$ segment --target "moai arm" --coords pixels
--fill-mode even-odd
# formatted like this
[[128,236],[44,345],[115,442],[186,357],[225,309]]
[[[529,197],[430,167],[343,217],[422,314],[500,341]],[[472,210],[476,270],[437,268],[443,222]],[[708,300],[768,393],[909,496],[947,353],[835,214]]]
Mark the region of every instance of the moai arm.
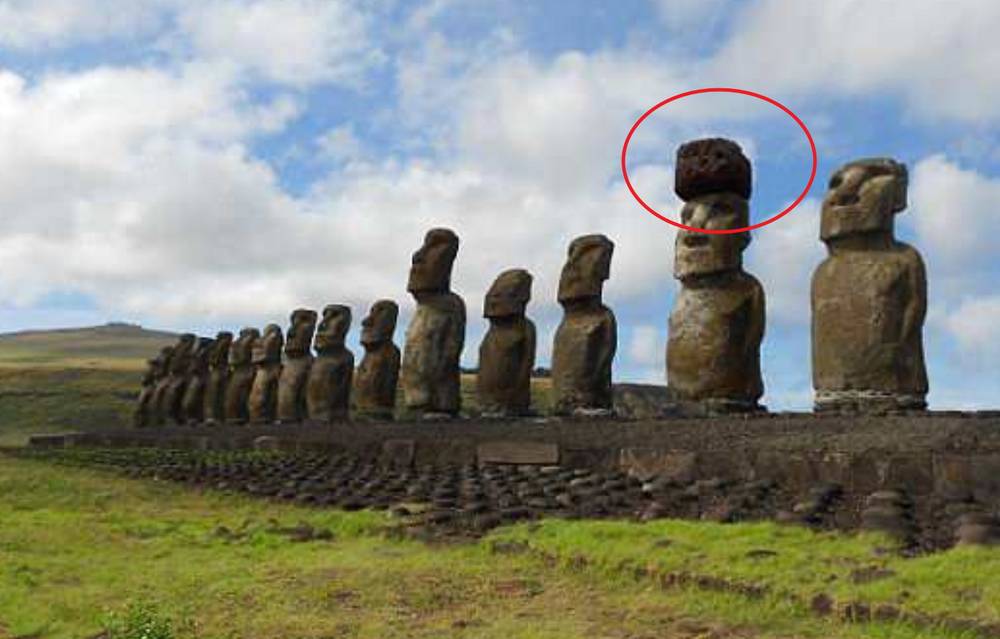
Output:
[[911,339],[919,340],[922,327],[925,319],[927,307],[927,285],[925,265],[919,253],[913,249],[909,249],[908,253],[911,258],[907,268],[907,278],[911,293],[904,311],[901,340],[905,342]]
[[764,336],[766,323],[766,303],[765,294],[762,286],[754,278],[753,283],[753,292],[750,301],[751,306],[745,346],[748,353],[759,348]]
[[614,313],[608,308],[607,313],[608,321],[603,324],[604,330],[604,339],[600,341],[603,347],[598,360],[599,364],[597,370],[608,370],[610,371],[617,348],[617,325]]
[[531,374],[534,368],[536,347],[536,331],[534,323],[530,319],[525,319],[525,333],[526,331],[525,346],[527,356],[522,359],[521,364],[521,368],[518,372],[519,376],[518,379],[528,378],[530,384]]

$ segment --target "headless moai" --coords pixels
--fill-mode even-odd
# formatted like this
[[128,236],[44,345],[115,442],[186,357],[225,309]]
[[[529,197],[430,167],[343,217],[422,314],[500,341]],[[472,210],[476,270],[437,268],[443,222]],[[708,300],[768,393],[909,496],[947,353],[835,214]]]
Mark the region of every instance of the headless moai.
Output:
[[308,419],[326,423],[345,420],[349,417],[351,388],[354,368],[354,356],[345,345],[345,339],[350,327],[352,314],[348,306],[332,304],[323,308],[323,316],[315,336],[315,348],[317,355],[309,372],[306,391]]
[[406,341],[401,370],[401,380],[406,407],[424,417],[454,416],[458,414],[461,404],[460,381],[460,357],[464,344],[466,311],[463,299],[450,290],[452,266],[459,247],[459,239],[453,231],[446,229],[433,229],[426,234],[423,246],[413,254],[407,289],[417,302],[417,308],[406,334]]
[[596,415],[609,414],[612,409],[612,364],[617,346],[617,328],[614,313],[602,303],[603,282],[609,278],[614,243],[602,234],[577,237],[569,246],[567,261],[562,270],[559,286],[558,299],[564,310],[564,317],[555,334],[551,371],[554,397],[554,410],[556,414]]
[[491,324],[480,346],[477,382],[477,400],[483,415],[525,415],[530,413],[531,399],[531,373],[534,367],[536,340],[535,325],[524,314],[531,295],[532,276],[524,269],[511,269],[499,274],[485,297],[484,314]]
[[182,414],[184,422],[190,425],[199,424],[204,421],[204,400],[209,374],[209,363],[213,342],[211,338],[199,338],[196,343],[190,359],[187,376],[187,382],[182,403]]
[[[667,380],[670,395],[682,411],[705,413],[749,412],[761,410],[758,402],[764,391],[760,366],[760,349],[765,327],[765,295],[759,281],[742,269],[742,255],[750,241],[749,233],[711,234],[681,229],[676,234],[674,276],[682,283],[670,317],[666,360]],[[685,202],[681,212],[682,223],[692,227],[718,231],[749,226],[749,199],[751,188],[751,166],[738,145],[728,140],[715,138],[692,141],[682,145],[677,152],[675,191]]]
[[255,328],[243,328],[229,350],[229,366],[224,403],[224,412],[226,424],[246,424],[249,420],[249,401],[255,374],[255,367],[253,363],[253,352],[257,342],[260,338],[260,332]]
[[204,420],[206,424],[219,424],[225,420],[225,396],[229,375],[229,353],[233,340],[233,334],[227,331],[219,331],[214,340],[209,356],[209,370],[204,394],[203,405]]
[[830,254],[814,272],[812,283],[812,356],[816,411],[876,413],[891,410],[920,410],[926,407],[927,380],[922,343],[922,328],[926,313],[927,291],[925,268],[919,253],[912,247],[894,239],[893,217],[906,208],[907,175],[906,166],[885,157],[850,162],[834,173],[822,205],[821,238],[827,245]]
[[298,423],[305,419],[307,414],[306,397],[306,387],[313,358],[311,351],[312,342],[316,327],[317,315],[315,311],[304,309],[297,309],[291,313],[289,329],[287,333],[284,348],[285,356],[278,385],[277,420],[283,423]]
[[183,334],[175,345],[168,372],[167,386],[163,398],[163,412],[168,423],[180,425],[185,423],[183,412],[183,401],[186,390],[190,368],[196,341],[196,336],[192,334]]
[[146,427],[152,425],[155,421],[154,409],[157,386],[165,376],[165,364],[173,348],[165,346],[156,357],[147,360],[147,366],[142,379],[142,386],[136,404],[136,409],[133,416],[133,425],[138,428]]
[[254,424],[272,424],[276,419],[278,385],[282,364],[283,337],[281,327],[276,324],[270,324],[265,327],[264,334],[255,342],[252,353],[252,360],[254,367],[254,377],[249,399],[248,409],[250,422]]
[[393,419],[401,357],[399,348],[392,342],[398,316],[398,305],[392,300],[379,300],[372,305],[368,314],[362,322],[361,344],[365,348],[365,353],[355,373],[352,402],[356,416],[377,419]]

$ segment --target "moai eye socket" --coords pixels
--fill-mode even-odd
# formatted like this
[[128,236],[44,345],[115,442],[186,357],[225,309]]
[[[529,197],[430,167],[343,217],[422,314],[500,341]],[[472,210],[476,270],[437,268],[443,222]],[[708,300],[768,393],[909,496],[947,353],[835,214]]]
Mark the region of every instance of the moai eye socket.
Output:
[[837,189],[843,183],[843,178],[841,174],[837,172],[831,179],[829,183],[829,189]]

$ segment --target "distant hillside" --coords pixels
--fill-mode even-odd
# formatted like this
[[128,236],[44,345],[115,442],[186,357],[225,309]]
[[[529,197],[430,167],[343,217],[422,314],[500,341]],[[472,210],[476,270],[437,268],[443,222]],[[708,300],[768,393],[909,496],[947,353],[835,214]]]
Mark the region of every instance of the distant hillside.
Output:
[[139,368],[144,360],[154,355],[164,346],[175,342],[177,335],[170,332],[145,329],[138,325],[119,323],[110,323],[102,326],[48,330],[33,330],[0,334],[0,366],[37,366]]

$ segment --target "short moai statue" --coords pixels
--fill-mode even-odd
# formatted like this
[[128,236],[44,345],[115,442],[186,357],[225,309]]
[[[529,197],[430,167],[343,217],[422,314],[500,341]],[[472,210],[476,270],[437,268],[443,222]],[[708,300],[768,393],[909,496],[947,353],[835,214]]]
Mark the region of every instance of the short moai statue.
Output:
[[439,418],[457,415],[461,406],[460,379],[460,357],[464,345],[466,318],[466,308],[462,298],[450,290],[452,268],[459,246],[459,237],[449,229],[437,228],[427,233],[422,247],[413,254],[407,289],[417,302],[417,309],[407,331],[401,373],[404,401],[407,408],[423,418]]
[[209,356],[209,371],[205,388],[203,406],[204,422],[210,425],[219,424],[225,421],[225,395],[229,377],[229,354],[233,339],[232,333],[227,331],[219,331],[215,337]]
[[171,381],[169,374],[173,359],[174,345],[162,348],[159,357],[161,359],[159,375],[154,385],[149,410],[149,425],[160,426],[166,425],[167,415],[167,393]]
[[349,415],[351,390],[354,367],[354,356],[345,345],[345,339],[350,327],[352,316],[350,307],[337,304],[326,305],[315,338],[315,348],[317,355],[309,372],[306,390],[307,412],[310,420],[326,423],[346,420]]
[[285,355],[278,386],[277,420],[282,423],[298,423],[305,419],[307,414],[306,389],[309,373],[313,360],[311,348],[317,320],[317,312],[306,309],[297,309],[291,313],[290,326],[286,335],[284,349]]
[[904,165],[886,157],[852,161],[834,172],[822,205],[820,237],[827,245],[830,255],[817,267],[812,279],[812,361],[816,411],[876,413],[900,410],[923,410],[928,389],[921,333],[928,303],[925,267],[916,249],[893,238],[894,216],[907,208],[907,171]]
[[393,419],[401,357],[399,348],[394,344],[393,339],[398,317],[398,306],[393,300],[380,300],[375,302],[362,322],[361,344],[366,351],[355,373],[352,401],[355,416],[363,418],[388,420]]
[[254,424],[270,424],[276,421],[277,411],[278,383],[281,376],[283,339],[281,327],[276,324],[270,324],[265,327],[263,335],[255,342],[252,353],[252,360],[254,367],[254,377],[249,399],[249,421]]
[[484,317],[489,320],[490,326],[480,346],[477,382],[477,398],[480,409],[485,416],[513,416],[530,414],[531,401],[531,373],[534,367],[536,343],[536,333],[534,323],[524,315],[531,295],[532,276],[524,269],[512,269],[503,272],[496,278],[486,295],[484,305]]
[[569,246],[568,256],[560,277],[558,299],[564,310],[564,317],[556,332],[553,348],[551,373],[554,398],[554,412],[561,415],[598,416],[610,414],[613,408],[612,375],[612,364],[617,347],[617,328],[615,316],[602,302],[603,283],[610,275],[610,266],[614,248],[613,242],[604,235],[586,235],[574,239]]
[[133,417],[133,425],[138,428],[143,428],[151,425],[155,422],[154,409],[154,402],[157,385],[165,375],[164,365],[172,348],[166,347],[155,357],[147,360],[147,367],[142,377],[141,388],[136,404],[136,408]]
[[[763,387],[760,362],[760,349],[765,327],[765,298],[763,288],[757,279],[743,270],[742,254],[750,242],[750,233],[711,234],[681,229],[676,233],[674,275],[681,285],[669,321],[666,365],[669,394],[683,413],[709,414],[759,411]],[[751,164],[737,144],[726,139],[712,138],[685,143],[678,149],[674,190],[685,201],[680,220],[687,226],[715,231],[738,229],[749,225],[749,199],[751,191]]]
[[168,373],[168,383],[164,397],[165,416],[168,423],[178,425],[186,423],[183,412],[183,401],[189,377],[189,372],[197,338],[192,334],[182,334],[175,346]]
[[243,328],[229,350],[229,368],[225,394],[224,407],[225,423],[235,425],[246,424],[249,420],[249,402],[255,375],[255,367],[253,363],[253,354],[256,344],[260,338],[260,331],[255,328]]
[[185,392],[182,402],[182,415],[185,423],[189,425],[201,424],[204,420],[204,399],[209,377],[209,364],[211,352],[213,345],[213,340],[209,338],[199,338],[195,344],[189,364]]

